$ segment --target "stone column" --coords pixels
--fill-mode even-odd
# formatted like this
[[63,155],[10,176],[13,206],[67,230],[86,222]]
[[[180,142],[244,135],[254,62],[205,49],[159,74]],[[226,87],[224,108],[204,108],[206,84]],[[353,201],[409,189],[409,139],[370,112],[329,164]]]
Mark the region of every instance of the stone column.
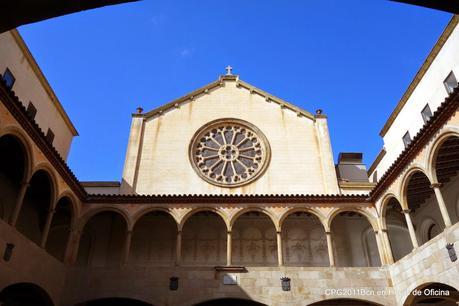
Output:
[[278,264],[279,266],[283,266],[283,257],[282,242],[282,238],[281,231],[277,231],[277,242],[278,260]]
[[415,232],[413,224],[411,218],[409,209],[405,209],[407,210],[403,210],[407,224],[410,236],[413,246],[413,248],[415,248],[419,247]]
[[129,255],[131,246],[132,234],[132,230],[127,230],[125,240],[122,260],[122,264],[127,264],[129,260]]
[[46,222],[43,231],[41,240],[40,245],[43,248],[45,248],[49,233],[52,220],[55,210],[51,209],[48,212]]
[[334,251],[333,245],[332,236],[330,231],[328,231],[324,233],[326,233],[327,243],[328,252],[329,258],[330,266],[333,267],[335,266]]
[[228,231],[227,234],[227,266],[231,266],[232,264],[232,238],[231,231]]
[[450,217],[445,203],[440,188],[443,185],[440,183],[435,183],[430,186],[434,190],[435,194],[441,213],[443,220],[445,224],[445,227],[448,227],[452,225]]
[[176,266],[180,266],[181,262],[181,252],[182,238],[182,234],[181,230],[177,232],[176,249],[176,258],[175,260]]
[[376,230],[374,230],[375,237],[377,245],[378,251],[380,258],[381,264],[383,265],[387,264],[387,260],[385,248],[383,246],[380,235],[380,232]]
[[82,235],[82,231],[77,228],[72,228],[71,231],[70,236],[70,240],[66,251],[65,260],[68,264],[72,265],[76,263],[78,256],[79,247]]
[[31,185],[27,182],[23,182],[21,185],[20,190],[18,194],[18,198],[17,198],[13,212],[10,219],[10,225],[14,227],[16,226],[16,223],[19,216],[20,211],[22,207],[23,202],[27,188]]
[[388,230],[386,229],[382,229],[381,232],[382,237],[385,247],[388,264],[390,264],[394,263],[393,255],[389,238],[388,237]]

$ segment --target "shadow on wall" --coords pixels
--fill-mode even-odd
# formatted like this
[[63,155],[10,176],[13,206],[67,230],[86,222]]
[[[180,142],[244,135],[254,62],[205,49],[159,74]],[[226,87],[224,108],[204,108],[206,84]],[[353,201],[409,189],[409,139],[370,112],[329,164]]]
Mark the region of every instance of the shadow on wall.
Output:
[[311,304],[308,306],[383,306],[379,304],[366,301],[351,299],[330,299],[332,300],[327,300]]
[[253,301],[241,299],[237,299],[230,298],[226,299],[220,299],[208,301],[193,305],[196,306],[267,306],[264,304]]
[[124,298],[106,298],[104,299],[99,299],[91,301],[90,301],[76,305],[77,306],[154,306],[151,304],[140,301],[132,299]]
[[0,293],[0,305],[5,306],[52,306],[54,305],[51,299],[44,289],[36,285],[29,283],[20,283],[11,285],[3,289]]

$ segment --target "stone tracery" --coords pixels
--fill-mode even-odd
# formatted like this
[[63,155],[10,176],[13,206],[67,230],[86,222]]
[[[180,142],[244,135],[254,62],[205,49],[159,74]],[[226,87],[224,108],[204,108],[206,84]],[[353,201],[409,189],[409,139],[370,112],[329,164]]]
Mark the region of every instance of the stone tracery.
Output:
[[254,126],[247,122],[236,119],[221,119],[213,122],[205,126],[198,131],[193,140],[190,149],[190,158],[195,169],[200,176],[210,183],[221,186],[230,187],[239,186],[255,179],[262,174],[268,163],[270,154],[269,147],[266,137]]

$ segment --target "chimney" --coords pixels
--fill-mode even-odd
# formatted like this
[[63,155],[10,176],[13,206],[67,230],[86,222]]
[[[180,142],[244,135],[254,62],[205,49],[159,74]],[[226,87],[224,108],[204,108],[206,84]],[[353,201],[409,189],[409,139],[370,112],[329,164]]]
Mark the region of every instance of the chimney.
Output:
[[336,170],[337,176],[339,181],[352,182],[369,182],[367,174],[366,166],[363,162],[363,154],[355,152],[339,153],[338,159],[338,163],[336,166]]

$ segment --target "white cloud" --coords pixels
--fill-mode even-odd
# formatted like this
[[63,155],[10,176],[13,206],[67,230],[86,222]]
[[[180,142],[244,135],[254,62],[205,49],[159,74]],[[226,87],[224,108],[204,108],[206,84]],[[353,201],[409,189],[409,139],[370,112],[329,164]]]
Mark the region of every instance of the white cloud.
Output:
[[191,48],[183,48],[179,53],[180,57],[185,58],[185,57],[189,57],[193,53],[193,49]]
[[152,16],[150,19],[150,23],[156,28],[160,27],[167,19],[166,15],[162,14]]

